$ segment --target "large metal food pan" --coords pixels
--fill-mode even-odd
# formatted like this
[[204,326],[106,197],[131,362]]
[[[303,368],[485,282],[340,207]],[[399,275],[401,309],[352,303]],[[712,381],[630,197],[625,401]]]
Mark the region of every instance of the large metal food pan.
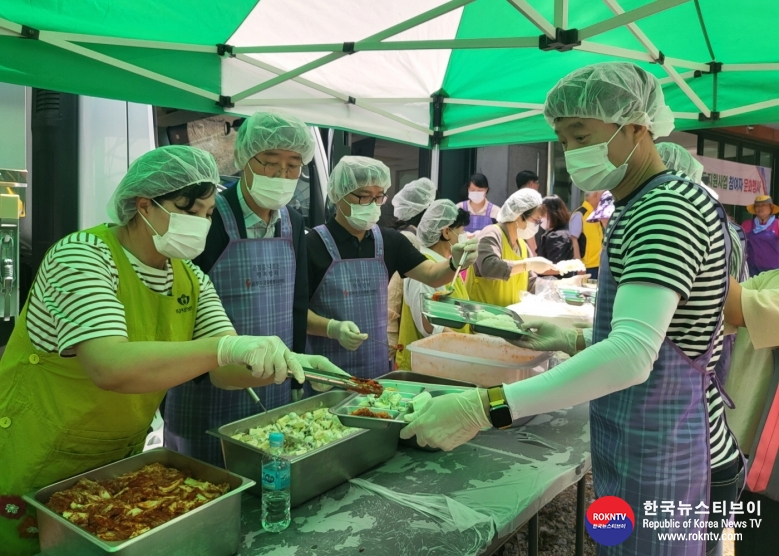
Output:
[[[230,556],[238,550],[240,540],[241,492],[252,486],[255,482],[214,466],[164,448],[160,448],[139,454],[59,482],[52,485],[25,495],[24,499],[37,509],[41,554],[48,556],[104,556],[107,552],[123,556],[169,556],[173,554],[185,554],[189,556]],[[138,469],[152,463],[157,463],[191,473],[194,478],[218,484],[228,482],[231,490],[224,495],[137,537],[123,541],[103,541],[44,506],[54,493],[71,487],[81,479],[100,480],[110,479]]]
[[[296,507],[392,458],[397,451],[399,432],[391,430],[361,430],[303,455],[290,458],[291,468],[291,506]],[[254,479],[257,483],[249,491],[257,496],[262,496],[261,475],[263,461],[267,460],[268,455],[258,448],[232,438],[233,434],[246,431],[250,428],[266,426],[291,412],[301,414],[323,407],[332,407],[354,395],[349,392],[333,390],[284,406],[212,429],[208,433],[220,439],[227,469],[235,473]]]

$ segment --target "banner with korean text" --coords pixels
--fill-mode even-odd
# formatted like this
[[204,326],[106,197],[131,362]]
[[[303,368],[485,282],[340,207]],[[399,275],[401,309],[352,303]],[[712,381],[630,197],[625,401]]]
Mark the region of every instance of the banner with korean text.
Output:
[[764,167],[745,164],[694,155],[697,160],[703,164],[704,170],[702,181],[718,194],[720,202],[725,205],[737,205],[746,206],[752,204],[757,196],[769,194],[771,181],[771,169]]

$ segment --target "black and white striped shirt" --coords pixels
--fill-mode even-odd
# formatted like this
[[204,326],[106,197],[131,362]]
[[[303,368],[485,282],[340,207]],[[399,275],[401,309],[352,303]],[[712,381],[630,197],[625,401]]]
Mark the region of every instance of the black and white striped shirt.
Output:
[[[617,283],[648,283],[671,289],[682,298],[667,331],[668,336],[691,360],[705,353],[721,317],[728,265],[725,259],[724,235],[714,204],[701,188],[682,181],[672,181],[656,187],[633,205],[619,220],[608,244],[608,253],[611,271]],[[724,421],[724,405],[720,394],[712,383],[707,390],[709,413],[712,469],[721,467],[739,457],[736,444]],[[720,357],[722,346],[722,331],[715,340],[714,354],[707,367],[712,371]],[[629,197],[616,203],[612,224],[624,210]],[[674,175],[684,176],[680,171]]]
[[[62,239],[47,253],[34,282],[28,308],[27,326],[31,341],[36,348],[49,353],[57,352],[63,356],[74,356],[74,345],[86,340],[112,336],[128,337],[124,307],[117,297],[119,275],[108,246],[96,236],[83,232],[77,232]],[[189,261],[184,261],[197,275],[200,289],[193,339],[213,336],[233,330],[212,282],[198,267]],[[154,292],[165,295],[172,295],[173,273],[169,262],[164,270],[149,267],[125,250],[130,263],[142,282]]]

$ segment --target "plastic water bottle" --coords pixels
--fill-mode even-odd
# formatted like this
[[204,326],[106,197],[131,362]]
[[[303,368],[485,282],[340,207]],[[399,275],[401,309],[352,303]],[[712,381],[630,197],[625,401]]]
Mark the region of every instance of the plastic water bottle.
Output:
[[284,435],[279,432],[272,432],[269,437],[271,460],[263,464],[262,471],[262,527],[269,532],[280,532],[286,529],[291,523],[290,504],[290,462],[282,456],[284,440]]

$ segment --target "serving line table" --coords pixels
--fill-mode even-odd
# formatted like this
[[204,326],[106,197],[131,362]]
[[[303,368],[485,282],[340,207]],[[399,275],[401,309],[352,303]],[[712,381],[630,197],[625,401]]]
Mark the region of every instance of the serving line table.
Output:
[[[572,408],[538,416],[523,427],[483,432],[470,442],[450,452],[429,452],[401,447],[397,455],[386,463],[294,509],[290,527],[282,533],[272,534],[262,530],[260,498],[244,493],[242,510],[242,540],[238,555],[243,556],[284,556],[375,555],[400,556],[489,555],[495,553],[519,528],[528,523],[530,556],[536,556],[538,543],[538,511],[569,486],[578,483],[576,554],[582,555],[584,529],[584,475],[591,469],[588,403]],[[530,433],[530,441],[522,433]]]

